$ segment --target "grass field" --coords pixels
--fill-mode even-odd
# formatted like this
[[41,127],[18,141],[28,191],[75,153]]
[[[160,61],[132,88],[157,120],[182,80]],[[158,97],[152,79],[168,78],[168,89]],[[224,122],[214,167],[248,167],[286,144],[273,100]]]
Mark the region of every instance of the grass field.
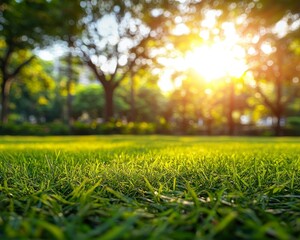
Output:
[[93,136],[85,137],[0,137],[0,239],[297,239],[300,234],[300,138],[253,138],[138,136]]

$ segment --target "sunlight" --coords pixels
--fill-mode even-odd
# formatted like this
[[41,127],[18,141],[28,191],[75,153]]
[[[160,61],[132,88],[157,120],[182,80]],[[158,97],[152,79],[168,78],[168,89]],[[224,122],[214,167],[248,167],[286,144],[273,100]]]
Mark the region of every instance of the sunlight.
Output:
[[185,57],[177,59],[168,60],[176,71],[184,69],[186,70],[191,69],[196,71],[205,81],[209,82],[222,79],[235,78],[239,78],[248,68],[245,60],[246,54],[246,50],[239,45],[240,38],[236,31],[234,23],[228,22],[224,22],[219,28],[215,27],[215,15],[218,14],[213,12],[211,16],[203,23],[204,27],[209,25],[209,29],[205,28],[200,31],[199,35],[203,42],[190,51],[186,53]]
[[197,48],[187,54],[185,58],[185,63],[188,67],[193,69],[208,82],[219,79],[227,77],[234,77],[238,78],[244,73],[247,67],[244,57],[245,57],[245,52],[243,48],[238,46],[229,46],[225,41],[223,42],[216,43],[209,45],[204,45]]
[[174,88],[174,84],[173,84],[170,76],[162,76],[162,78],[158,81],[158,85],[160,89],[164,92],[169,92],[173,90]]
[[40,50],[37,54],[42,60],[49,61],[53,61],[54,57],[54,54],[47,50]]
[[174,79],[173,79],[172,75],[172,71],[170,70],[166,70],[161,76],[160,80],[158,81],[158,85],[162,92],[166,93],[170,92],[176,88],[180,87],[182,83],[182,78],[178,77]]
[[193,69],[208,82],[219,79],[224,78],[233,77],[238,78],[246,71],[247,67],[245,59],[246,53],[245,49],[238,44],[240,39],[236,31],[234,24],[229,22],[226,22],[221,25],[224,35],[223,39],[220,39],[219,33],[219,29],[216,28],[211,31],[214,36],[212,40],[209,40],[207,36],[210,34],[208,30],[204,30],[200,31],[199,36],[204,36],[205,43],[193,49],[192,51],[188,52],[184,60],[186,66]]
[[[246,54],[255,54],[256,50],[251,48],[245,49],[241,44],[243,41],[242,37],[237,33],[235,22],[224,22],[219,25],[217,23],[217,18],[221,15],[220,11],[212,10],[207,10],[205,19],[201,23],[202,29],[198,32],[199,39],[190,39],[191,41],[195,40],[199,43],[190,50],[184,56],[171,58],[163,57],[159,57],[158,61],[173,73],[185,73],[190,70],[194,71],[207,82],[218,82],[218,80],[223,80],[228,81],[232,78],[240,78],[249,68],[246,62]],[[173,84],[176,79],[172,79],[172,74],[165,71],[161,76],[158,85],[163,92],[168,92],[180,87],[181,84]],[[174,30],[178,35],[187,33],[187,26],[181,25]],[[265,43],[262,47],[262,51],[268,54],[273,51],[272,46]],[[239,18],[236,22],[243,21],[243,18]],[[176,19],[181,23],[182,18]]]

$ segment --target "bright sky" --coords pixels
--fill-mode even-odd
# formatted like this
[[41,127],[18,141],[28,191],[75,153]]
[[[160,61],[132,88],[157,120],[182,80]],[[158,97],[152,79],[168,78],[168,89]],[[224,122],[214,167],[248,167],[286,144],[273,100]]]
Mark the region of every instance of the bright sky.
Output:
[[53,61],[55,56],[54,56],[53,52],[52,54],[49,50],[39,50],[37,54],[38,54],[38,55],[42,60],[49,61]]
[[[216,23],[212,14],[208,14],[208,18],[204,20],[202,24],[205,28],[199,32],[199,36],[203,39],[203,43],[185,54],[186,57],[168,60],[164,59],[163,62],[167,63],[167,65],[175,70],[179,70],[184,71],[190,69],[194,70],[204,79],[208,82],[210,82],[231,77],[239,77],[247,70],[247,65],[245,60],[246,52],[244,48],[239,45],[240,40],[233,23],[226,22],[221,25],[224,32],[225,37],[221,40],[218,35],[218,29],[213,27]],[[174,87],[174,83],[169,79],[167,73],[165,76],[161,78],[159,85],[162,90],[166,92],[171,91]],[[211,31],[216,33],[214,39],[209,41],[209,35],[212,33],[206,28],[212,29]]]
[[66,48],[58,44],[56,44],[52,46],[51,47],[46,49],[42,49],[36,50],[36,54],[43,60],[48,61],[52,61],[56,58],[58,58],[66,54]]

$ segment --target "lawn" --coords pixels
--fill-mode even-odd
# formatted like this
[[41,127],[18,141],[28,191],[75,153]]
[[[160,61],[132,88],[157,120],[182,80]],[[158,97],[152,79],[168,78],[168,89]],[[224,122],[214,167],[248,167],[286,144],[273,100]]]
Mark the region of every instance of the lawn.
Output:
[[84,137],[0,137],[0,239],[229,239],[297,239],[300,234],[300,138],[257,138],[142,136],[91,136]]

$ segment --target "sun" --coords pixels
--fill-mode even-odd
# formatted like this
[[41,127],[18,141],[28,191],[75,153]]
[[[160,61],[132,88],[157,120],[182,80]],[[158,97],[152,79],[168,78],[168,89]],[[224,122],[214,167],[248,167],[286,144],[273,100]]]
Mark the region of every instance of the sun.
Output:
[[[232,43],[227,41],[221,41],[219,42],[203,44],[186,53],[185,57],[170,60],[167,60],[168,66],[177,71],[185,72],[189,70],[193,70],[203,79],[207,82],[213,82],[217,84],[223,80],[228,80],[234,78],[239,78],[246,72],[248,68],[245,57],[246,57],[246,51],[241,46],[237,45],[232,45]],[[164,91],[169,91],[181,85],[177,82],[175,85],[173,81],[172,83],[171,77],[166,74],[164,74],[161,81],[159,81],[159,87]]]
[[237,33],[234,23],[230,22],[224,22],[221,26],[222,32],[224,33],[222,40],[219,35],[220,29],[215,28],[211,31],[216,33],[212,39],[208,38],[211,33],[207,30],[201,30],[199,34],[204,39],[203,44],[193,49],[187,53],[184,59],[186,66],[195,70],[201,76],[207,81],[210,81],[227,78],[239,77],[245,72],[247,68],[246,59],[246,50],[239,44],[241,40],[240,36]]
[[193,69],[202,77],[209,82],[216,80],[225,78],[232,77],[238,78],[244,73],[247,68],[245,61],[245,53],[244,49],[236,45],[232,47],[225,42],[220,42],[208,45],[203,45],[196,48],[192,51],[188,52],[184,60],[187,67]]
[[[220,29],[214,27],[214,21],[208,21],[210,30],[204,29],[199,32],[199,35],[202,40],[200,44],[194,47],[182,56],[170,59],[165,58],[163,64],[174,71],[185,72],[191,70],[195,71],[199,76],[207,82],[212,82],[216,85],[224,80],[227,81],[234,78],[240,78],[249,68],[246,63],[247,51],[241,44],[242,40],[240,36],[237,33],[234,23],[226,22],[221,25],[222,35],[220,33]],[[159,85],[162,90],[169,90],[174,89],[174,85],[170,79],[170,77],[164,75]]]

